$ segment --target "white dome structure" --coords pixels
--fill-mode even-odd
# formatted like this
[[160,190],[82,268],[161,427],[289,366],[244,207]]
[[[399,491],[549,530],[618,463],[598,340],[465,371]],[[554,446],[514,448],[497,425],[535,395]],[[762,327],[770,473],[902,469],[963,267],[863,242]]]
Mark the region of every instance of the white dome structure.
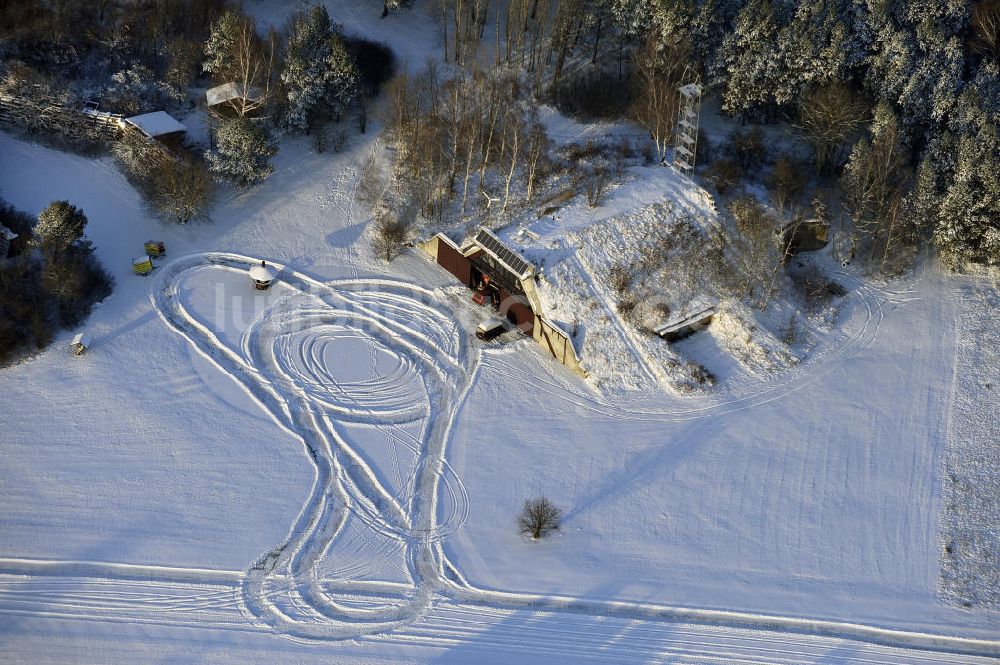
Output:
[[256,289],[261,290],[267,290],[271,285],[279,272],[262,260],[259,265],[255,265],[249,269],[248,273],[251,279],[254,283]]

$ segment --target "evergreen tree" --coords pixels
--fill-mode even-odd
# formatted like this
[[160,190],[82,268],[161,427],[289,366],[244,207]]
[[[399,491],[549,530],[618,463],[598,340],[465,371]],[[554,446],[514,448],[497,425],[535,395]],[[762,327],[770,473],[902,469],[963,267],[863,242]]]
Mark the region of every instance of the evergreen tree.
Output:
[[205,153],[211,171],[240,186],[252,186],[265,179],[272,171],[270,159],[276,152],[276,148],[264,128],[249,118],[238,117],[223,121],[216,135],[216,149]]
[[941,199],[938,182],[938,178],[931,154],[925,154],[917,170],[916,178],[913,189],[907,197],[905,209],[912,222],[914,228],[923,229],[934,228],[938,223]]
[[89,242],[84,237],[84,231],[88,221],[83,211],[67,201],[63,200],[50,203],[38,216],[38,222],[34,230],[35,236],[35,244],[47,251],[59,252],[64,251],[72,247],[89,248]]
[[743,113],[765,105],[773,100],[775,91],[783,88],[778,65],[782,60],[781,33],[771,0],[751,0],[737,16],[733,31],[727,35],[720,48],[716,75],[724,79],[723,110],[732,113]]
[[1000,265],[1000,145],[995,127],[988,127],[978,136],[967,135],[960,138],[958,162],[954,179],[941,204],[939,219],[934,238],[946,261],[955,267],[969,261]]
[[236,65],[234,54],[237,50],[240,37],[244,27],[242,18],[235,10],[227,10],[211,27],[210,35],[205,45],[205,59],[203,65],[203,70],[211,74],[219,83],[235,79],[235,73],[234,69]]
[[868,19],[872,53],[866,75],[867,85],[874,95],[896,105],[904,122],[911,131],[920,128],[924,130],[944,121],[953,109],[962,84],[965,61],[962,41],[968,19],[966,3],[959,0],[928,0],[924,2],[890,3],[873,1],[868,3]]
[[282,79],[286,86],[289,106],[286,122],[291,129],[308,130],[310,117],[318,111],[324,110],[337,117],[346,111],[357,95],[357,71],[340,37],[335,30],[325,8],[318,6],[301,16],[294,22],[289,36],[285,64]]

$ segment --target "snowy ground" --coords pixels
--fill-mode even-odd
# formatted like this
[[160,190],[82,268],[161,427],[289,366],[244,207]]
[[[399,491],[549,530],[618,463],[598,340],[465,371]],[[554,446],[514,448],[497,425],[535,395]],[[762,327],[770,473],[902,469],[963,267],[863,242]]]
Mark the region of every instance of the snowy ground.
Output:
[[[356,136],[341,154],[314,155],[304,139],[284,140],[271,178],[251,192],[224,191],[210,221],[181,227],[154,222],[112,162],[63,154],[0,134],[0,194],[33,214],[58,197],[83,207],[99,257],[119,282],[85,325],[95,343],[83,358],[68,354],[69,330],[39,355],[0,373],[0,659],[5,662],[444,663],[989,663],[1000,657],[1000,618],[989,587],[970,610],[960,607],[970,585],[994,580],[987,538],[945,567],[944,601],[939,597],[940,557],[949,537],[995,533],[996,495],[978,490],[995,481],[996,419],[984,398],[997,326],[983,303],[996,302],[992,285],[949,278],[928,266],[907,282],[880,288],[842,276],[848,290],[838,327],[801,364],[779,374],[755,373],[722,352],[713,336],[698,336],[678,346],[726,378],[726,388],[704,396],[678,397],[649,382],[628,394],[598,391],[552,362],[530,340],[483,346],[469,334],[481,315],[449,276],[414,252],[384,267],[366,249],[367,212],[353,202],[358,175],[377,139]],[[596,213],[568,212],[530,227],[538,247],[667,195],[682,201],[700,194],[658,167],[638,171],[651,187],[616,189]],[[406,25],[419,37],[434,29],[419,11],[374,21],[379,3],[328,2],[335,20],[388,42]],[[567,512],[562,532],[539,544],[518,537],[513,524],[521,500],[544,492]],[[130,260],[150,237],[166,240],[168,255],[149,279],[132,276]],[[251,289],[241,271],[260,257],[282,267],[280,284],[264,294]],[[247,1],[263,25],[280,25],[300,5]],[[419,69],[435,46],[416,38],[396,40],[405,65]],[[547,117],[556,138],[606,131]],[[634,336],[619,330],[624,351],[637,354]],[[965,484],[948,485],[944,465]]]
[[[393,267],[419,286],[373,276],[364,266],[363,213],[350,205],[351,167],[365,150],[321,160],[293,143],[282,151],[273,180],[218,207],[214,223],[182,229],[152,222],[112,164],[70,156],[4,137],[0,188],[14,204],[32,211],[63,195],[86,210],[100,258],[117,274],[119,287],[88,322],[96,344],[82,359],[67,355],[62,337],[48,351],[4,372],[3,498],[0,611],[11,617],[3,647],[15,662],[40,635],[53,642],[52,661],[85,644],[104,662],[124,650],[142,661],[196,645],[238,661],[342,658],[352,662],[463,662],[488,650],[499,663],[535,654],[541,662],[556,662],[583,648],[595,660],[684,661],[695,655],[736,662],[863,662],[878,655],[888,662],[978,662],[975,657],[907,651],[870,643],[928,643],[930,633],[965,638],[944,646],[965,651],[997,649],[996,638],[996,614],[955,610],[937,602],[939,481],[949,394],[965,384],[951,385],[962,301],[948,297],[955,285],[929,270],[909,289],[858,289],[841,338],[827,352],[776,380],[747,383],[742,394],[692,399],[652,394],[625,402],[595,394],[524,341],[484,351],[467,335],[470,307],[443,274],[414,254]],[[546,543],[525,543],[511,527],[519,500],[543,491],[568,511],[563,533]],[[127,258],[148,235],[165,238],[171,257],[148,280],[130,276]],[[244,257],[266,256],[284,267],[279,290],[257,295],[241,280]],[[240,253],[190,254],[196,245]],[[794,631],[792,635],[745,629],[750,625]],[[375,633],[359,642],[336,638]]]
[[1000,610],[1000,453],[1000,419],[997,407],[1000,384],[1000,355],[996,343],[996,313],[1000,303],[1000,292],[994,279],[971,277],[958,294],[963,310],[957,324],[960,330],[953,370],[953,393],[950,397],[949,427],[945,471],[943,478],[943,506],[941,536],[942,590],[949,601],[964,607],[989,607]]

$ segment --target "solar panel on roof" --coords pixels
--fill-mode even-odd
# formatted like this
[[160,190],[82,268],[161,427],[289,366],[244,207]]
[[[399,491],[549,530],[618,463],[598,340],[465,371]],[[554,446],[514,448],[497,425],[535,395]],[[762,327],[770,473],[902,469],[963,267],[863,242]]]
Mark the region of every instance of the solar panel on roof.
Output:
[[520,277],[526,276],[531,271],[531,265],[501,242],[499,239],[486,229],[480,229],[476,237],[476,242],[486,249],[505,264],[511,270]]

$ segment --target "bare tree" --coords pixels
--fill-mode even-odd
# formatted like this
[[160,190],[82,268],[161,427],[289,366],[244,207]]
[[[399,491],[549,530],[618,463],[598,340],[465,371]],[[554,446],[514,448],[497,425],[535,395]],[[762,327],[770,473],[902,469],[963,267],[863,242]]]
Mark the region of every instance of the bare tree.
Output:
[[767,182],[771,199],[780,214],[784,214],[786,205],[790,202],[794,203],[802,193],[806,184],[806,176],[801,165],[784,155],[776,161]]
[[891,254],[909,236],[902,225],[906,221],[900,213],[902,200],[906,192],[911,176],[909,151],[906,147],[898,119],[888,106],[880,106],[876,111],[870,138],[859,140],[853,149],[842,180],[845,193],[844,206],[851,216],[858,239],[868,245],[870,262],[880,258],[883,270]]
[[973,47],[980,52],[991,56],[1000,62],[1000,0],[982,0],[973,7],[970,23],[973,34]]
[[388,211],[383,209],[376,212],[375,227],[371,242],[372,249],[376,256],[387,262],[391,261],[402,252],[407,236],[407,228],[404,222],[397,219]]
[[203,214],[210,202],[214,189],[214,181],[203,164],[190,155],[184,155],[176,159],[164,159],[151,175],[150,191],[150,202],[156,210],[180,223],[185,223]]
[[757,307],[763,310],[772,295],[776,276],[786,257],[779,242],[777,221],[765,211],[758,201],[750,195],[733,200],[728,207],[736,223],[739,233],[735,234],[727,234],[726,238],[733,263],[740,273],[737,290]]
[[819,171],[826,173],[842,165],[846,155],[846,147],[864,125],[867,119],[867,109],[863,101],[843,82],[836,82],[813,89],[805,94],[800,103],[798,126],[813,148],[816,166]]
[[640,83],[637,98],[633,106],[633,115],[649,132],[655,144],[659,161],[663,161],[672,138],[679,104],[678,87],[682,80],[684,69],[690,55],[690,47],[683,43],[664,46],[652,35],[636,59],[637,72]]
[[234,62],[235,82],[240,96],[229,101],[229,105],[235,110],[238,115],[244,116],[265,106],[271,94],[271,85],[274,69],[274,59],[278,41],[277,33],[273,29],[269,31],[266,48],[258,35],[252,18],[247,17],[244,21],[235,43],[234,54]]
[[543,496],[538,498],[525,500],[520,514],[518,518],[518,526],[521,534],[529,535],[536,540],[546,536],[559,529],[563,515],[562,511],[558,508],[547,498]]

